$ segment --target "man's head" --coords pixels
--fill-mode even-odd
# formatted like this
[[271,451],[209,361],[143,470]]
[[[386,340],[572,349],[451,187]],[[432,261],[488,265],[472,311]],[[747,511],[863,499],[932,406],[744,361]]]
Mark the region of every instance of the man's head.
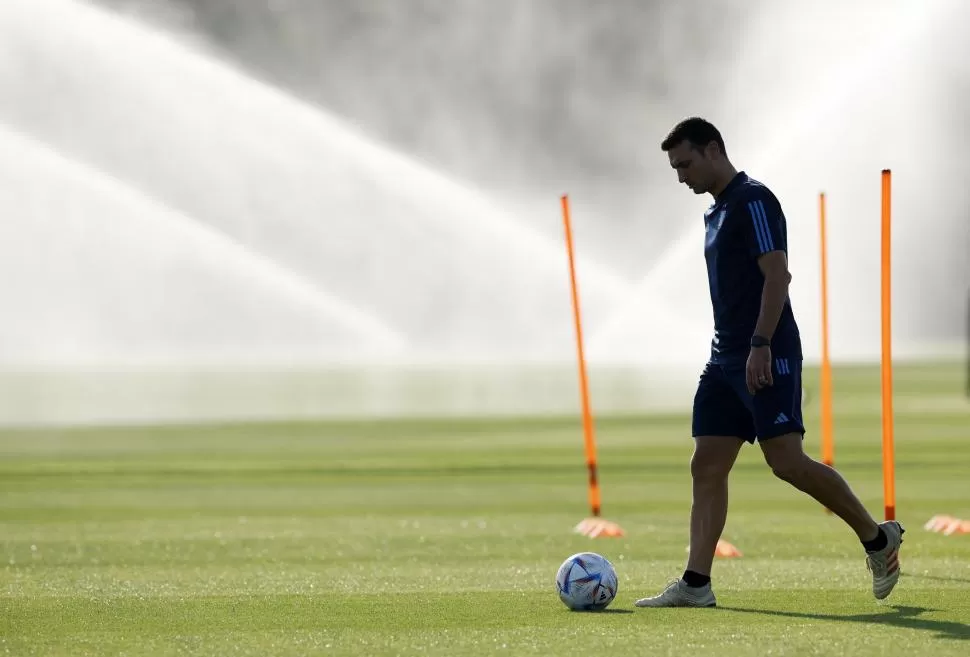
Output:
[[723,139],[717,128],[709,122],[701,118],[692,117],[682,121],[675,126],[661,144],[662,150],[668,153],[671,166],[677,171],[679,182],[684,183],[696,194],[710,193],[715,195],[726,186],[736,172],[727,157]]

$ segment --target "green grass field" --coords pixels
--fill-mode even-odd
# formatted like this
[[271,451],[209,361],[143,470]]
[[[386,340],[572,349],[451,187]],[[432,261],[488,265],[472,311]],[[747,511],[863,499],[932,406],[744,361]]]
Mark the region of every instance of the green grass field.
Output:
[[[970,535],[945,537],[921,528],[934,513],[970,518],[970,411],[959,366],[898,366],[895,373],[898,518],[908,527],[901,556],[904,577],[887,603],[874,602],[861,548],[846,526],[771,474],[756,447],[745,448],[732,477],[731,507],[725,537],[745,552],[743,558],[715,562],[716,609],[639,610],[632,600],[656,592],[682,571],[687,540],[689,424],[687,417],[597,418],[605,516],[626,528],[624,538],[590,540],[571,531],[588,512],[580,424],[578,418],[34,430],[0,432],[0,655],[579,655],[908,655],[970,655]],[[882,517],[879,370],[862,368],[836,371],[836,464],[878,518]],[[558,601],[554,585],[555,570],[568,555],[585,549],[601,552],[617,564],[619,595],[607,613],[571,613]],[[807,403],[807,451],[818,455],[817,398]]]

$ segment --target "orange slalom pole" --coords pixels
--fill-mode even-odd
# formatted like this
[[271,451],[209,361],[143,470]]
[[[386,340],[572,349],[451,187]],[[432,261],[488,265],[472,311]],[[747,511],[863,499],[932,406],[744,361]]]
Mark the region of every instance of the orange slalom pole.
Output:
[[894,425],[892,397],[891,313],[891,170],[883,169],[881,176],[881,197],[882,201],[881,224],[881,306],[882,344],[882,448],[885,516],[885,520],[894,520],[896,508],[895,499],[894,446]]
[[830,466],[834,466],[834,447],[832,401],[831,365],[829,353],[829,336],[827,266],[826,194],[822,191],[819,195],[819,207],[821,250],[821,370],[820,374],[821,410],[821,436],[822,462]]
[[601,500],[597,469],[597,460],[594,427],[589,396],[583,341],[581,314],[575,268],[573,242],[568,195],[561,195],[561,202],[568,257],[573,311],[577,348],[578,364],[586,462],[589,476],[589,500],[592,516],[599,517],[601,510]]

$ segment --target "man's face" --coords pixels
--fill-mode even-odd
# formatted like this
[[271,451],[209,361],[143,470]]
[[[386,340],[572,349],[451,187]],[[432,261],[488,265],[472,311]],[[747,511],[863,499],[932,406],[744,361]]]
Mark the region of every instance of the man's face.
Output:
[[699,149],[686,140],[681,142],[668,152],[670,164],[677,172],[679,182],[686,184],[696,194],[706,194],[713,188],[715,180],[713,161],[708,153]]

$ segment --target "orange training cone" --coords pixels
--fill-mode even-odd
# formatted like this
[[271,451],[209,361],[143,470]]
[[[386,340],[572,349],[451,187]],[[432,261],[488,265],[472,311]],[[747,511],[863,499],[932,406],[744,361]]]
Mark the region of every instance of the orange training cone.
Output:
[[[743,556],[742,552],[732,544],[722,539],[719,539],[715,548],[715,556],[723,558],[738,558]],[[686,549],[689,553],[689,545]]]
[[970,520],[963,520],[947,515],[935,515],[924,525],[924,529],[949,536],[956,534],[970,534]]
[[732,544],[719,538],[715,550],[715,556],[726,558],[735,558],[743,556],[740,550]]
[[597,517],[588,517],[579,523],[574,529],[575,532],[592,538],[603,537],[620,537],[624,536],[624,531],[617,523]]

